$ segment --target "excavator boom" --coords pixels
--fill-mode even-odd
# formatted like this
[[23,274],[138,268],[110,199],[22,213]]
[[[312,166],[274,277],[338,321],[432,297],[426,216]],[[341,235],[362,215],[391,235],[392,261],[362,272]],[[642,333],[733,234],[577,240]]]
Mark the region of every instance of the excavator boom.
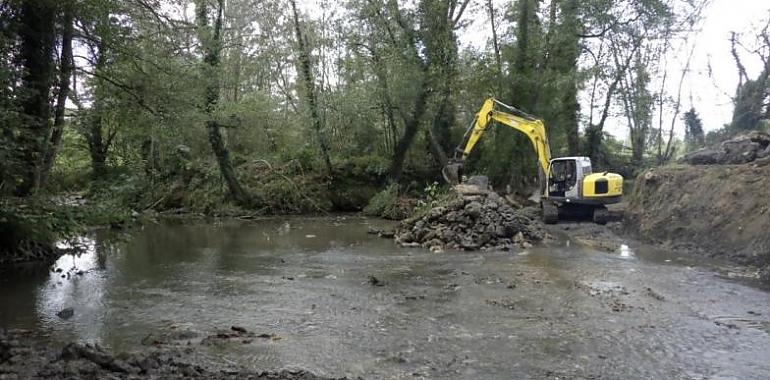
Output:
[[[464,161],[472,151],[481,137],[492,122],[497,122],[524,133],[530,140],[537,155],[540,167],[544,175],[548,176],[550,172],[550,165],[551,153],[544,125],[542,121],[515,108],[507,105],[493,98],[487,98],[476,116],[473,123],[466,133],[462,143],[458,146],[454,160],[444,168],[443,173],[446,180],[453,185],[460,182],[460,171]],[[496,110],[496,106],[500,106],[509,110],[510,113]]]

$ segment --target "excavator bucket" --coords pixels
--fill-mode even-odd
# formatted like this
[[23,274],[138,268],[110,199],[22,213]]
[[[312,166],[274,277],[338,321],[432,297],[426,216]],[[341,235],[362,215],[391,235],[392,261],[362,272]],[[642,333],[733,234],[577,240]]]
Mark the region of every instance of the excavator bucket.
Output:
[[462,163],[453,162],[448,164],[442,168],[442,174],[445,180],[452,186],[460,184],[461,180]]
[[541,192],[539,188],[535,189],[534,189],[528,200],[534,203],[535,203],[539,204],[543,198],[543,194]]

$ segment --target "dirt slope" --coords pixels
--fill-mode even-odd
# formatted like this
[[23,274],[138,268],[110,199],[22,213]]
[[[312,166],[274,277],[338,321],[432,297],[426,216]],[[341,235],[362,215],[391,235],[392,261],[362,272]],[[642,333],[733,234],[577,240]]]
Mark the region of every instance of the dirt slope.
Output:
[[626,227],[644,240],[670,244],[676,248],[686,248],[713,256],[723,257],[739,263],[767,267],[770,263],[770,163],[758,162],[740,165],[675,166],[656,168],[648,171],[639,176],[626,213]]

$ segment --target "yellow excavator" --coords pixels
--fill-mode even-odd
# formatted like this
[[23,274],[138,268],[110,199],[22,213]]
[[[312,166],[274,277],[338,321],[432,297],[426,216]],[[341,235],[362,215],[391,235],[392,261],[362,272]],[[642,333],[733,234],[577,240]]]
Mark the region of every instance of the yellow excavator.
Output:
[[[514,107],[505,104],[493,98],[488,98],[482,106],[470,128],[466,132],[462,142],[458,147],[452,160],[442,171],[445,179],[452,185],[460,184],[464,162],[488,127],[494,122],[510,127],[525,134],[531,141],[539,162],[540,187],[537,193],[542,209],[544,222],[549,224],[558,223],[560,213],[588,212],[596,224],[606,224],[610,215],[605,205],[619,202],[622,196],[623,178],[620,174],[605,172],[593,173],[590,157],[566,157],[552,158],[545,127],[541,120]],[[503,108],[510,112],[499,111],[497,107]]]

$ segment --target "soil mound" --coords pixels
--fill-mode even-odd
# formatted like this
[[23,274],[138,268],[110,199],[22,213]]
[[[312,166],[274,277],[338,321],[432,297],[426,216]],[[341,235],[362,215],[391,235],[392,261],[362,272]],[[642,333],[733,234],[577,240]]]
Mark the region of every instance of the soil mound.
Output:
[[533,207],[523,208],[514,208],[495,192],[484,190],[480,186],[466,185],[457,185],[454,193],[435,207],[404,220],[395,230],[395,239],[401,246],[430,248],[433,252],[448,249],[483,250],[489,249],[508,250],[517,247],[529,247],[532,243],[542,241],[546,236],[544,226],[540,221],[538,209]]
[[640,175],[637,179],[635,188],[626,211],[626,226],[645,240],[661,243],[669,243],[677,248],[690,248],[709,255],[727,258],[739,263],[768,268],[770,260],[770,205],[770,163],[764,160],[742,165],[676,166],[655,168]]
[[715,147],[701,149],[688,154],[682,158],[682,162],[694,165],[737,164],[742,164],[752,162],[756,160],[770,160],[770,135],[757,131],[753,131],[722,142],[722,143]]

